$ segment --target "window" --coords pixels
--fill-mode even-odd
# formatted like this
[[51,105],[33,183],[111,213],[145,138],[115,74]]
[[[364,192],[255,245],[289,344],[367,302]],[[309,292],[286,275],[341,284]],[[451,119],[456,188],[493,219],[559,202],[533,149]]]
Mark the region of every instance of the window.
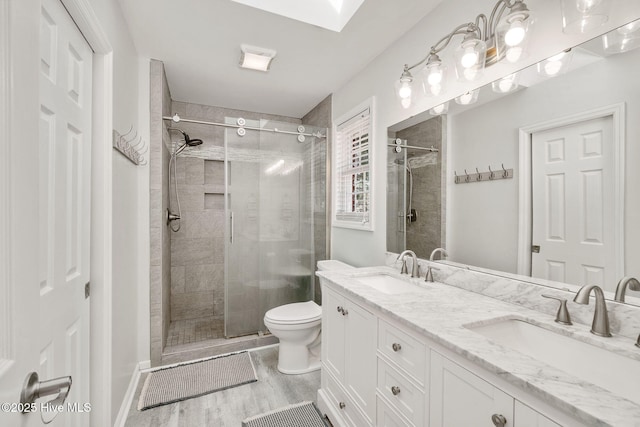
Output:
[[337,120],[335,144],[335,154],[334,219],[335,226],[368,230],[372,230],[371,206],[372,122],[372,99]]

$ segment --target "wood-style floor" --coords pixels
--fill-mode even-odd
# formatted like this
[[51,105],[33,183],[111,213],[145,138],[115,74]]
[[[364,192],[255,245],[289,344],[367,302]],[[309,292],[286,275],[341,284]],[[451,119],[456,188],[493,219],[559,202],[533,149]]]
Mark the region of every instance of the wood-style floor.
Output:
[[180,402],[143,411],[137,411],[138,399],[147,374],[141,375],[125,427],[240,427],[242,419],[295,403],[306,401],[316,401],[317,391],[320,387],[320,371],[299,375],[283,375],[277,369],[278,347],[274,346],[250,351],[259,381]]

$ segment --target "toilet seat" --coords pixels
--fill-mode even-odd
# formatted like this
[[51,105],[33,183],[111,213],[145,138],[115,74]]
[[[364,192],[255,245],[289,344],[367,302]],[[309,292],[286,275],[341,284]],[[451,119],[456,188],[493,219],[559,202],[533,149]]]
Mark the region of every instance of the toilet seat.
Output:
[[266,312],[264,319],[274,324],[288,325],[293,324],[299,324],[315,322],[322,319],[322,312],[321,307],[312,301],[288,304],[276,307]]

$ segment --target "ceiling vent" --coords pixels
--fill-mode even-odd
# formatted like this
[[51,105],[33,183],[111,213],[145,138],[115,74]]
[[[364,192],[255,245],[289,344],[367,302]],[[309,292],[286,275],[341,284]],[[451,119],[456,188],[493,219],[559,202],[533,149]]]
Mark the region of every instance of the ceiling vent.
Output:
[[267,72],[270,68],[271,63],[276,54],[276,51],[259,47],[252,46],[244,44],[240,44],[241,52],[240,66],[243,68]]

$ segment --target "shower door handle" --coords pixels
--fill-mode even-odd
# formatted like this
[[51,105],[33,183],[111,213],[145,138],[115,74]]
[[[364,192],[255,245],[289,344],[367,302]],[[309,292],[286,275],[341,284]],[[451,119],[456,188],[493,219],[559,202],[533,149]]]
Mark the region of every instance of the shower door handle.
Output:
[[233,244],[234,242],[234,215],[232,210],[230,213],[230,243]]

